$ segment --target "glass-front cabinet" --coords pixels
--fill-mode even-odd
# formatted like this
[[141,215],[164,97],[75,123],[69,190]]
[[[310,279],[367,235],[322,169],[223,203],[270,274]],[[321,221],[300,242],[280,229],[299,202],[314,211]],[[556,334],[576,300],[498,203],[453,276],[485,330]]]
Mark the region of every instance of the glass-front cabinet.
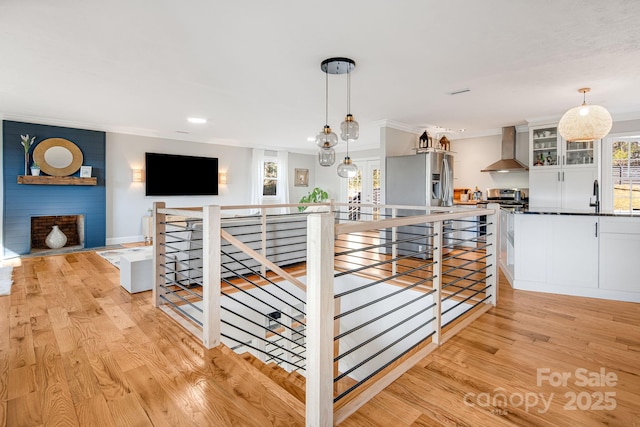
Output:
[[534,127],[530,129],[530,168],[533,170],[554,169],[567,166],[572,167],[584,167],[596,164],[596,141],[576,142],[569,142],[563,139],[557,132],[557,128],[554,124],[553,126],[544,126]]
[[529,207],[534,209],[538,208],[553,209],[589,210],[591,198],[593,194],[593,183],[597,176],[597,153],[598,141],[576,142],[569,142],[563,139],[558,133],[556,124],[530,126],[529,199]]
[[560,163],[560,137],[558,136],[557,127],[553,126],[554,127],[543,127],[531,129],[531,147],[532,151],[530,156],[531,162],[531,168],[557,167]]
[[564,165],[593,165],[595,160],[595,153],[594,149],[595,145],[595,141],[575,142],[563,141],[564,147]]

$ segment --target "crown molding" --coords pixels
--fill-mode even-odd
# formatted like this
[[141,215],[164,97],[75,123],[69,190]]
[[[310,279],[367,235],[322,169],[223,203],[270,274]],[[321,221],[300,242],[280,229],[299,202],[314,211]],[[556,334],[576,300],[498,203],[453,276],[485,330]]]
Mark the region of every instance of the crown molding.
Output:
[[75,128],[80,129],[97,131],[154,138],[200,143],[221,145],[225,146],[252,147],[248,145],[243,145],[241,141],[230,139],[213,139],[197,135],[191,135],[188,133],[161,132],[143,128],[138,128],[106,125],[89,122],[66,120],[36,116],[0,113],[0,120],[6,120],[17,121],[45,125]]
[[418,134],[425,128],[421,127],[418,127],[400,122],[392,120],[385,119],[374,122],[374,125],[381,127],[387,127],[411,133]]
[[451,139],[459,140],[464,139],[484,137],[491,136],[502,135],[502,128],[497,128],[495,129],[490,129],[474,131],[466,131],[463,133],[459,133],[456,137]]
[[632,112],[628,113],[612,113],[612,118],[614,122],[619,121],[621,121],[640,120],[640,112]]

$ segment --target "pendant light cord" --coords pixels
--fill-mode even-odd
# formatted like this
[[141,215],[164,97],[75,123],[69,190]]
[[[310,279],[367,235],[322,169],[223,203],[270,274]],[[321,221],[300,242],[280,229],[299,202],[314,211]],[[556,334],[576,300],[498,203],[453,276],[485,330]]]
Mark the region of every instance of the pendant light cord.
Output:
[[328,71],[329,70],[325,71],[325,123],[328,127]]
[[347,94],[348,92],[347,101],[347,114],[350,114],[350,73],[349,68],[348,66],[347,77]]

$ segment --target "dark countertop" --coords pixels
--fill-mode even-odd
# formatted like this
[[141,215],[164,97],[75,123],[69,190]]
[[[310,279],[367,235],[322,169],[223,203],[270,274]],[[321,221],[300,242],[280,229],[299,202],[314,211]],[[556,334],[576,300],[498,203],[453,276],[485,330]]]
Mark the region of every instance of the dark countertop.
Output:
[[534,208],[535,209],[523,208],[517,208],[503,207],[500,209],[517,214],[544,215],[569,215],[592,216],[624,217],[640,217],[640,211],[635,211],[632,213],[618,213],[610,211],[603,211],[596,213],[593,209],[589,210],[565,210]]

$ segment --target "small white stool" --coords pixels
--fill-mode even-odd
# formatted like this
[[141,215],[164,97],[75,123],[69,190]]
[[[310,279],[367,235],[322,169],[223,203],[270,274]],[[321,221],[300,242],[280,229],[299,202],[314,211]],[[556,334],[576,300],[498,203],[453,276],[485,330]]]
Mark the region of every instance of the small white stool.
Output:
[[120,256],[120,278],[121,286],[125,288],[129,293],[134,293],[151,290],[153,285],[152,252],[134,253]]

